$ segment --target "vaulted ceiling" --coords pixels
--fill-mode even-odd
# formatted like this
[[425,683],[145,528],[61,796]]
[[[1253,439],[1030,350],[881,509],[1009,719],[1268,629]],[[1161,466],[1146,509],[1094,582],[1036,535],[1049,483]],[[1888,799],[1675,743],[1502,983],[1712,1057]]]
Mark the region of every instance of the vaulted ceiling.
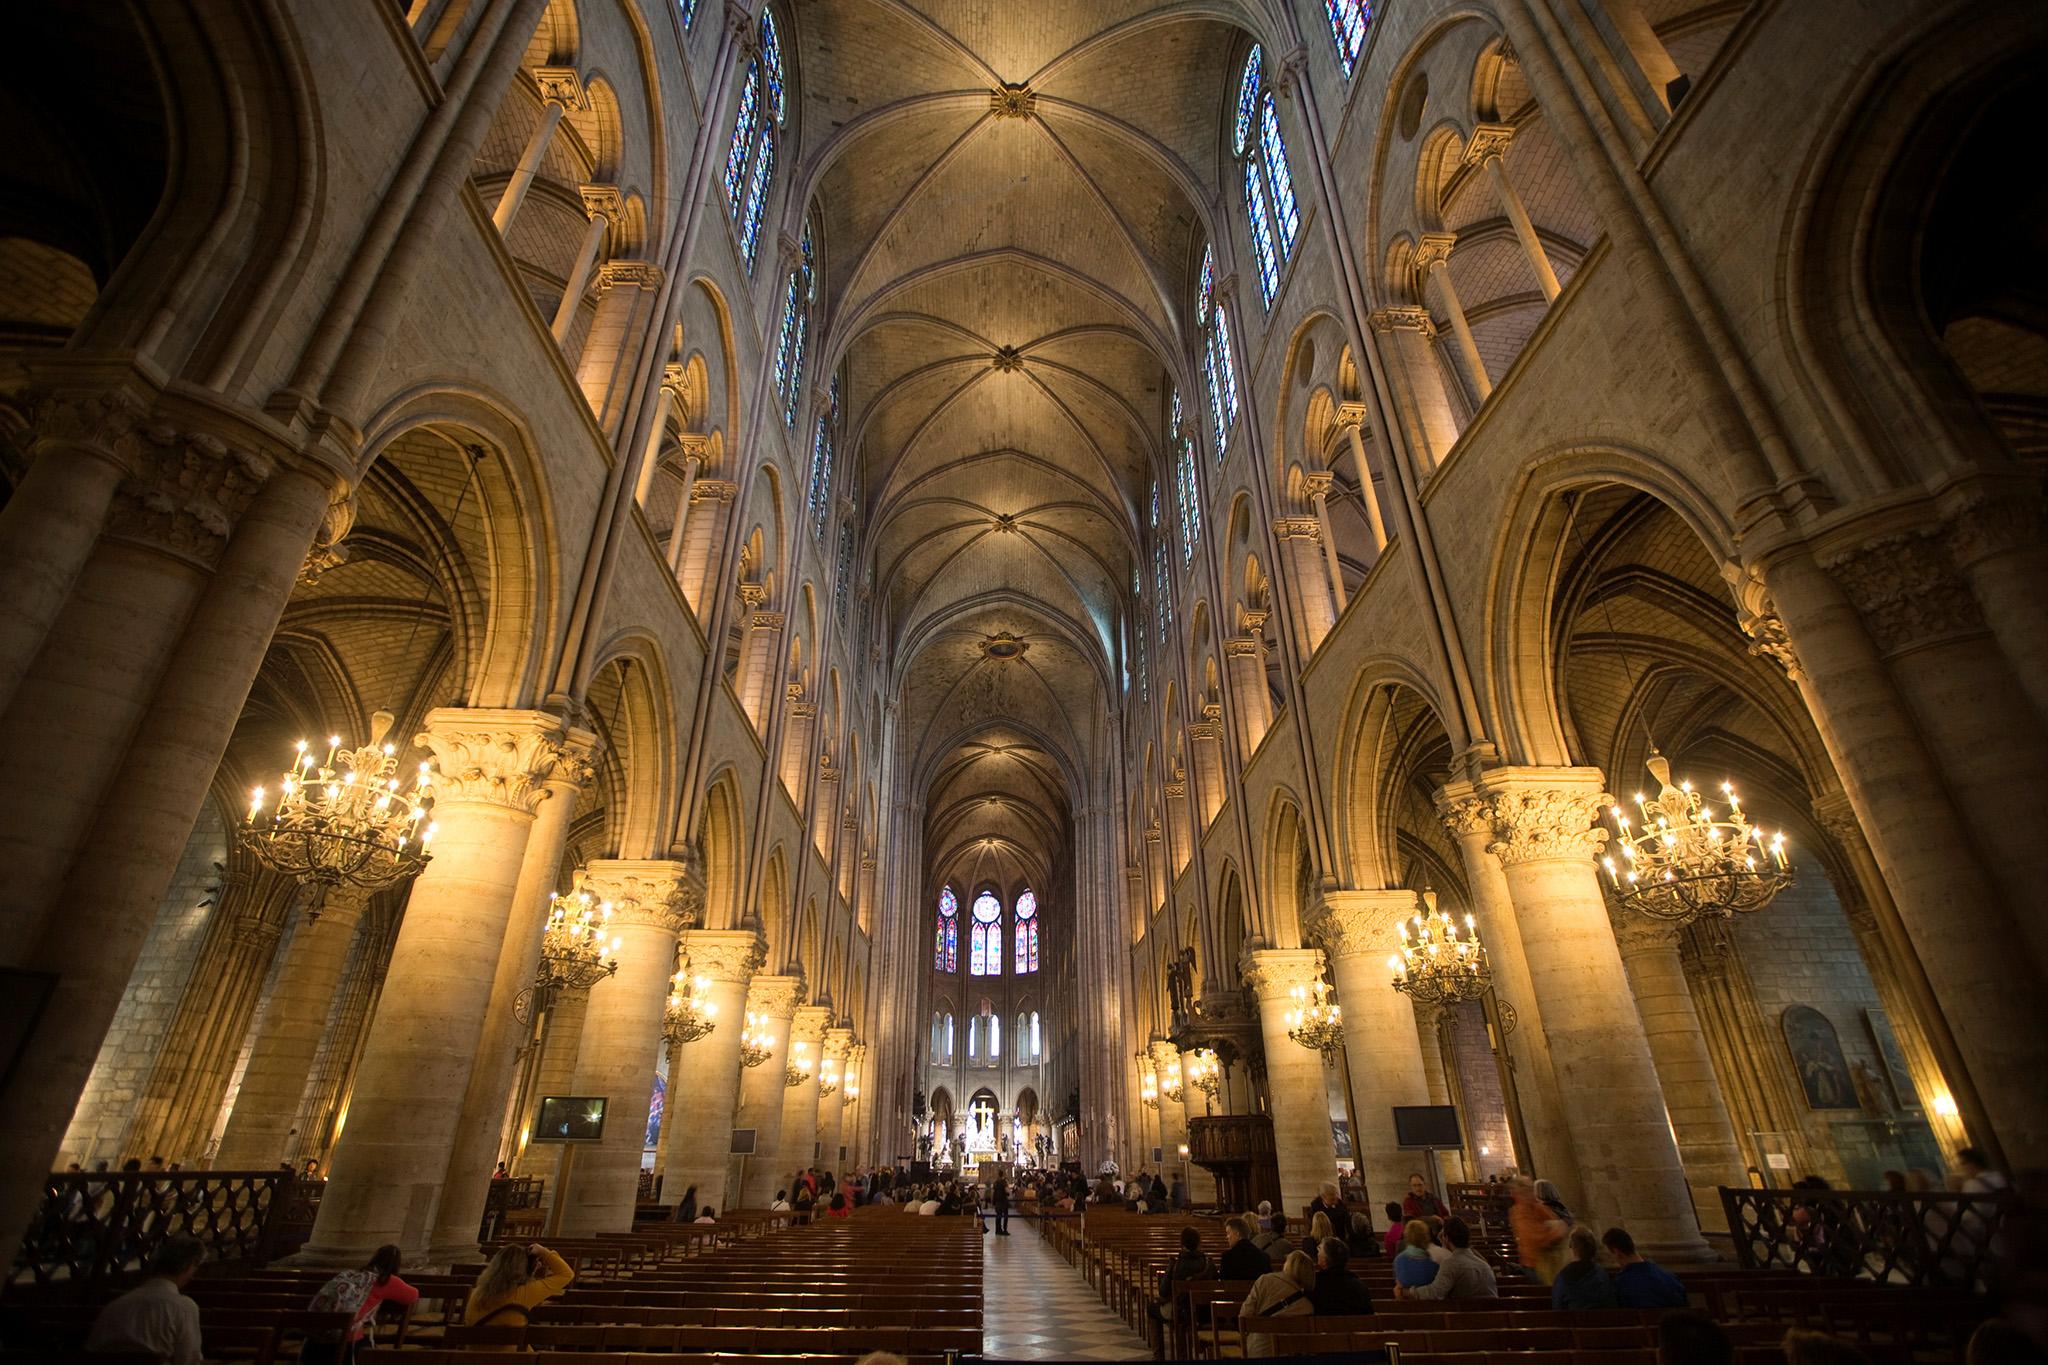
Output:
[[[1047,776],[1082,771],[1109,755],[1108,704],[1118,681],[1116,644],[1140,556],[1138,535],[1159,457],[1187,299],[1218,177],[1221,103],[1237,36],[1218,20],[1139,0],[1044,0],[1002,5],[936,0],[810,0],[796,14],[805,181],[814,194],[830,364],[845,358],[843,397],[878,605],[893,631],[908,758],[927,778],[930,851],[982,834],[954,828],[964,812],[980,812],[1029,858],[1047,858],[1056,824],[1004,818],[1013,802],[1067,815]],[[1028,743],[1038,760],[991,761]]]

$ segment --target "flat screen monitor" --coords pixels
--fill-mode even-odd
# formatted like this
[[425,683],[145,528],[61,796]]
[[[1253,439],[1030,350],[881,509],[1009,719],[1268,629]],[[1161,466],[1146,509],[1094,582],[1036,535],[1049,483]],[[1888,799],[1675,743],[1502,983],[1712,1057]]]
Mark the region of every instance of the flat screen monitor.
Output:
[[607,1098],[587,1096],[547,1096],[540,1100],[532,1143],[601,1142],[605,1125]]
[[1392,1111],[1398,1147],[1452,1149],[1463,1144],[1455,1106],[1393,1106]]
[[754,1155],[756,1150],[757,1130],[752,1128],[736,1128],[731,1130],[729,1151],[729,1155]]

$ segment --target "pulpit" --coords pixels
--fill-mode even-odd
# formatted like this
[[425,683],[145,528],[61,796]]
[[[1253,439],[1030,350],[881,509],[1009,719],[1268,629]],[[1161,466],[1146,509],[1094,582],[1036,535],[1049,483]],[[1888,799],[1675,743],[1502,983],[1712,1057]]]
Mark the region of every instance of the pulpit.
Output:
[[1189,1159],[1213,1175],[1217,1185],[1217,1206],[1228,1213],[1255,1209],[1260,1201],[1272,1201],[1277,1208],[1282,1198],[1271,1117],[1265,1114],[1195,1117],[1188,1122]]

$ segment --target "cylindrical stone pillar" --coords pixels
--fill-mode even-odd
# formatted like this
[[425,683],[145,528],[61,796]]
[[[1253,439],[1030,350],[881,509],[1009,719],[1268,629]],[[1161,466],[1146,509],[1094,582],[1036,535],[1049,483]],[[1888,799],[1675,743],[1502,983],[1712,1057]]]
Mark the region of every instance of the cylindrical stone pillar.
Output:
[[631,1231],[654,1080],[663,1043],[663,1020],[678,938],[702,897],[693,891],[694,870],[682,861],[609,859],[591,862],[585,874],[582,889],[613,908],[608,926],[619,941],[616,974],[593,987],[579,1047],[574,1093],[608,1098],[603,1140],[580,1149],[562,1203],[561,1234],[569,1238]]
[[1718,1228],[1725,1220],[1717,1189],[1747,1184],[1745,1167],[1681,959],[1677,927],[1623,911],[1614,916],[1614,931],[1656,1069],[1679,1154],[1702,1228]]
[[[1154,1039],[1149,1046],[1158,1087],[1159,1149],[1158,1165],[1171,1166],[1177,1162],[1179,1146],[1188,1141],[1186,1100],[1181,1056],[1177,1046],[1162,1039]],[[1138,1155],[1140,1165],[1150,1165],[1151,1152],[1141,1151]],[[1167,1091],[1169,1086],[1183,1090],[1180,1098],[1169,1098]]]
[[[819,1106],[818,1094],[824,1032],[831,1019],[831,1009],[821,1006],[804,1006],[795,1010],[789,1031],[785,1071],[793,1067],[804,1076],[797,1084],[786,1086],[777,1136],[766,1170],[759,1173],[769,1181],[763,1186],[754,1185],[755,1172],[750,1170],[747,1195],[750,1207],[765,1207],[777,1184],[786,1182],[792,1172],[818,1163],[816,1132]],[[757,1202],[757,1191],[765,1190]]]
[[1246,977],[1257,994],[1282,1203],[1290,1219],[1298,1218],[1322,1185],[1335,1179],[1335,1153],[1326,1088],[1319,1055],[1296,1044],[1288,1037],[1288,1013],[1295,1007],[1294,987],[1308,988],[1321,973],[1323,954],[1317,949],[1270,949],[1249,951]]
[[520,868],[545,776],[559,758],[561,720],[544,712],[446,708],[431,712],[418,742],[432,749],[437,760],[434,855],[410,897],[351,1101],[349,1120],[337,1148],[313,1234],[299,1258],[306,1264],[354,1264],[383,1243],[397,1243],[415,1259],[424,1259],[445,1180],[511,914]]
[[817,1123],[817,1140],[822,1168],[833,1171],[836,1177],[843,1175],[839,1150],[843,1139],[848,1068],[853,1048],[853,1034],[850,1028],[836,1027],[826,1029],[823,1042],[823,1054],[835,1079],[835,1093],[829,1096],[820,1093]]
[[[1351,1082],[1354,1148],[1369,1200],[1375,1204],[1401,1197],[1417,1157],[1398,1148],[1392,1108],[1430,1103],[1427,1073],[1417,1031],[1416,1010],[1408,997],[1393,988],[1385,959],[1401,945],[1400,923],[1418,911],[1417,893],[1407,889],[1324,891],[1321,908],[1308,926],[1325,950],[1341,1008]],[[1314,1056],[1290,1041],[1294,1051]]]
[[271,1169],[294,1150],[292,1129],[326,1026],[351,943],[369,896],[360,887],[338,886],[327,889],[323,901],[293,933],[278,974],[262,1031],[252,1045],[237,1096],[212,1165],[219,1170]]
[[728,1204],[765,1210],[779,1180],[786,1180],[779,1149],[791,1020],[806,991],[803,978],[787,976],[755,976],[750,983],[743,1017],[753,1016],[753,1033],[769,1053],[764,1063],[742,1070],[734,1128],[753,1132],[754,1152],[746,1158],[743,1181],[736,1192],[728,1177]]
[[520,160],[506,184],[493,214],[493,224],[501,234],[506,234],[542,164],[549,143],[565,111],[565,105],[561,100],[550,98],[543,103],[540,117],[524,149]]
[[1631,1229],[1647,1254],[1662,1260],[1701,1260],[1710,1256],[1694,1213],[1647,1041],[1613,934],[1592,860],[1607,836],[1594,822],[1607,799],[1601,772],[1588,768],[1497,768],[1484,773],[1478,790],[1490,800],[1495,854],[1503,866],[1561,1092],[1572,1098],[1566,1116],[1583,1179],[1588,1221],[1616,1219]]
[[677,1049],[669,1080],[669,1098],[662,1138],[665,1201],[677,1204],[685,1190],[695,1186],[700,1204],[726,1209],[730,1130],[737,1125],[735,1113],[741,1085],[740,1046],[746,1023],[749,983],[765,958],[764,944],[752,930],[692,930],[682,936],[691,974],[710,981],[705,997],[716,1009],[712,1033]]

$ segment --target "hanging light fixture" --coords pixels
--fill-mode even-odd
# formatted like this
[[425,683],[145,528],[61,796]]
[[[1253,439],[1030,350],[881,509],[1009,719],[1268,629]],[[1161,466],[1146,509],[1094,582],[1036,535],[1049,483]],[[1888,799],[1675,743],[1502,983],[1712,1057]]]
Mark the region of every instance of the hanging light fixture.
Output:
[[1727,809],[1719,814],[1686,779],[1674,786],[1668,760],[1652,746],[1646,765],[1660,788],[1656,797],[1635,794],[1641,825],[1617,804],[1610,811],[1621,862],[1610,855],[1601,860],[1612,882],[1612,894],[1621,905],[1654,919],[1681,924],[1709,917],[1726,918],[1763,909],[1794,881],[1784,832],[1768,835],[1748,819],[1730,782],[1720,785]]
[[672,1044],[683,1045],[700,1040],[716,1030],[717,1004],[708,998],[711,979],[702,975],[691,977],[686,959],[673,978],[664,1013],[664,1035]]
[[606,935],[613,909],[610,902],[598,902],[587,892],[578,890],[567,896],[553,894],[544,938],[537,986],[550,992],[586,989],[617,972],[617,953],[619,938]]
[[1182,1103],[1184,1091],[1181,1075],[1177,1068],[1163,1074],[1158,1078],[1157,1087],[1160,1098],[1169,1103]]
[[806,1054],[808,1047],[806,1041],[796,1040],[790,1044],[789,1060],[785,1070],[785,1088],[795,1088],[809,1080],[812,1073],[805,1069],[807,1062]]
[[[1149,1110],[1158,1110],[1160,1102],[1160,1096],[1158,1082],[1154,1072],[1148,1069],[1141,1072],[1141,1104]],[[1147,1054],[1137,1054],[1141,1063],[1148,1061]]]
[[1220,1066],[1215,1051],[1204,1048],[1192,1054],[1187,1064],[1187,1082],[1212,1100],[1218,1095],[1220,1081]]
[[409,791],[397,777],[397,748],[384,740],[395,719],[389,711],[374,714],[369,744],[345,750],[339,735],[330,737],[326,759],[320,762],[306,740],[298,740],[292,764],[283,772],[274,802],[266,787],[256,787],[239,837],[261,864],[279,874],[325,887],[349,886],[375,892],[415,876],[430,859],[426,848],[433,834],[430,766],[422,763]]
[[746,1015],[746,1026],[741,1035],[740,1062],[743,1067],[751,1069],[761,1066],[769,1060],[773,1052],[774,1039],[765,1017],[749,1010]]
[[840,1081],[837,1061],[828,1054],[823,1059],[820,1067],[818,1092],[821,1098],[830,1096],[839,1090]]
[[1344,1037],[1341,1020],[1341,1007],[1328,1001],[1329,985],[1319,977],[1309,986],[1296,985],[1290,992],[1295,1004],[1287,1016],[1289,1038],[1300,1046],[1314,1050],[1327,1059],[1343,1047]]
[[1452,917],[1438,908],[1436,892],[1425,889],[1421,894],[1425,910],[1402,924],[1402,950],[1388,959],[1393,987],[1421,1003],[1456,1003],[1481,998],[1491,985],[1491,968],[1471,914],[1465,917],[1462,934]]

